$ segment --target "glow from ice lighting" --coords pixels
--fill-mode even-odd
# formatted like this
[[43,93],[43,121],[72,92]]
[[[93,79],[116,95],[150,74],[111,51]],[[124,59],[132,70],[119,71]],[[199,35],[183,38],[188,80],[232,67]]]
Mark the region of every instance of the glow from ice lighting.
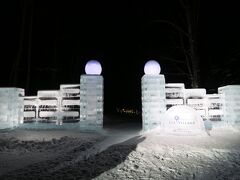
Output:
[[85,66],[85,70],[86,74],[91,75],[100,75],[102,71],[102,68],[100,63],[96,60],[90,60],[90,62],[89,60]]
[[156,75],[160,74],[161,69],[159,63],[157,61],[153,60],[150,60],[145,64],[144,69],[144,73],[147,75]]

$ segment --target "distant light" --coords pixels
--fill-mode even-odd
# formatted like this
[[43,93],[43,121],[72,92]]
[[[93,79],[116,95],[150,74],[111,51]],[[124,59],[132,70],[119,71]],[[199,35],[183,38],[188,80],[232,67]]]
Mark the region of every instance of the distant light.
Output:
[[85,70],[86,74],[91,75],[100,75],[102,71],[102,68],[100,63],[96,60],[90,60],[90,62],[89,60],[85,66]]
[[156,75],[160,74],[161,69],[159,63],[157,61],[153,60],[150,60],[145,64],[144,69],[144,73],[147,75]]

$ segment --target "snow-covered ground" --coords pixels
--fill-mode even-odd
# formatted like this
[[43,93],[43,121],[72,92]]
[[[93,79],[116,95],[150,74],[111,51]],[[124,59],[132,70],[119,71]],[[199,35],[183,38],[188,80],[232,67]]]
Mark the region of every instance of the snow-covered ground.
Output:
[[0,179],[104,179],[198,179],[240,179],[240,132],[232,129],[218,129],[210,131],[210,136],[206,133],[200,136],[181,136],[165,135],[155,131],[147,133],[141,133],[139,128],[134,128],[134,124],[129,125],[125,124],[125,127],[115,129],[107,128],[103,134],[99,133],[83,132],[76,130],[29,130],[19,129],[11,131],[0,131]]

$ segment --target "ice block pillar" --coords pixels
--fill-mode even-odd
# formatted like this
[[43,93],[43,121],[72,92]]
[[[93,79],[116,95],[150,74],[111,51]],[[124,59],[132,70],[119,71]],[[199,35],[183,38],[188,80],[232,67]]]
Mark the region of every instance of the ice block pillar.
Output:
[[102,128],[103,124],[103,77],[100,75],[102,70],[101,65],[98,61],[94,60],[89,60],[85,67],[85,69],[86,75],[81,75],[80,80],[80,126],[92,129],[97,128]]
[[229,125],[234,125],[232,126],[240,125],[240,85],[229,85],[227,86],[226,86],[218,88],[218,93],[219,93],[222,100],[223,119],[223,121]]
[[18,125],[23,123],[24,115],[24,93],[25,95],[24,89],[18,88],[0,88],[0,129],[8,128],[12,128],[18,126]]
[[165,76],[160,74],[160,66],[157,61],[151,60],[145,64],[144,70],[145,74],[142,78],[141,84],[142,88],[142,118],[143,130],[148,130],[156,127],[161,126],[161,123],[163,115],[166,111],[166,104],[165,83]]

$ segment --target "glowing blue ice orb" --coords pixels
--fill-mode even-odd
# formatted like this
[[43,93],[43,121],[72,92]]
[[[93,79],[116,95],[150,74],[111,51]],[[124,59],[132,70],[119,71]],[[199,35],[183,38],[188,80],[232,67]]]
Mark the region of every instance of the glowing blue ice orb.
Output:
[[160,65],[157,61],[153,60],[150,60],[145,64],[144,69],[144,73],[147,75],[156,75],[160,74],[160,73],[161,70]]
[[86,74],[91,75],[100,75],[102,71],[102,68],[100,63],[96,60],[90,60],[90,62],[89,60],[85,66],[85,70]]

